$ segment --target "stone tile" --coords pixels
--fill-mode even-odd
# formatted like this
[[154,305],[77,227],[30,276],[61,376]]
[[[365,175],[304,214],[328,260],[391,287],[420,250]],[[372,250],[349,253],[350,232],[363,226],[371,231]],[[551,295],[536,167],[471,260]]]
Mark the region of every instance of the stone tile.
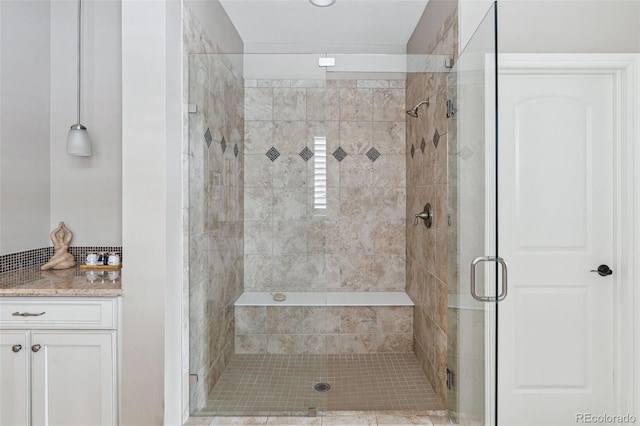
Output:
[[406,160],[404,155],[383,155],[373,163],[373,187],[389,187],[404,188],[406,185]]
[[303,335],[303,353],[308,354],[326,354],[326,339],[325,335]]
[[372,307],[367,307],[360,306],[356,307],[343,307],[341,310],[341,329],[342,333],[360,334],[367,333],[375,333],[377,329],[377,311]]
[[257,80],[257,87],[269,88],[280,87],[280,88],[285,87],[291,87],[291,80],[285,79],[280,80],[278,79],[259,79],[261,80]]
[[405,119],[405,89],[373,89],[373,121],[401,121]]
[[435,244],[435,270],[437,278],[446,283],[447,282],[448,266],[448,255],[447,257],[448,250],[447,246],[448,242],[448,236],[446,232],[437,232]]
[[307,187],[307,163],[297,154],[282,154],[273,164],[273,177],[272,179],[274,188],[286,187],[287,188],[303,188]]
[[373,117],[373,89],[347,89],[345,88],[340,90],[340,119],[343,121],[372,121]]
[[291,80],[291,87],[296,88],[326,88],[326,81],[323,79],[312,79],[314,80],[302,79],[303,80],[297,79],[299,80]]
[[435,203],[432,204],[434,211],[433,215],[434,225],[437,232],[447,233],[449,228],[448,224],[447,215],[447,184],[439,184],[435,186]]
[[[299,220],[307,218],[307,192],[306,188],[275,188],[273,191],[273,215],[275,220]],[[245,209],[251,208],[247,206],[245,200]]]
[[377,334],[378,339],[377,352],[382,353],[386,352],[391,353],[403,353],[412,352],[413,348],[413,336],[410,332],[409,334]]
[[269,188],[273,186],[273,163],[263,154],[250,154],[244,156],[244,168],[245,172],[244,179],[244,187],[247,188],[254,187],[265,188]]
[[273,264],[271,255],[245,255],[244,266],[245,290],[258,291],[265,291],[271,288],[272,282],[272,274]]
[[373,191],[369,188],[353,187],[355,188],[341,188],[340,193],[340,218],[343,220],[358,222],[362,223],[373,219],[374,206],[373,201]]
[[267,306],[267,315],[266,319],[267,323],[267,334],[302,334],[302,306]]
[[340,317],[336,317],[335,315],[328,315],[327,313],[328,307],[304,307],[303,320],[303,330],[304,334],[330,334],[339,333],[341,324]]
[[228,426],[237,425],[248,426],[252,426],[267,425],[267,417],[253,417],[249,416],[243,417],[227,417],[215,416],[211,424],[213,426]]
[[332,262],[336,265],[339,271],[339,277],[338,288],[342,291],[359,291],[372,290],[376,282],[374,278],[372,266],[373,256],[353,253],[346,255],[335,255],[330,257]]
[[394,334],[412,333],[413,327],[413,307],[402,307],[386,306],[384,307],[376,307],[377,313],[377,318],[378,332],[381,333],[396,333]]
[[250,154],[263,155],[274,145],[273,125],[273,121],[257,121],[245,120],[244,154]]
[[273,227],[273,255],[294,254],[306,254],[307,246],[307,234],[306,230],[309,225],[308,221],[291,220],[284,222],[274,222]]
[[253,220],[256,221],[272,220],[273,210],[273,190],[270,188],[244,188],[244,220],[249,221]]
[[372,122],[372,133],[371,144],[382,154],[406,154],[406,125],[404,119],[403,120],[394,122]]
[[340,334],[340,353],[345,354],[352,354],[375,353],[377,346],[377,335],[373,334]]
[[209,426],[213,420],[213,417],[190,417],[187,421],[184,425],[184,426],[188,426],[203,425]]
[[273,119],[273,104],[274,100],[273,95],[273,89],[267,88],[245,88],[245,120],[263,120],[267,121]]
[[374,253],[399,254],[404,254],[406,251],[406,226],[405,222],[374,222],[374,228],[372,233]]
[[374,169],[375,163],[373,163],[364,155],[352,155],[350,154],[340,162],[340,186],[343,188],[351,187],[363,188],[367,188],[372,186],[374,175]]
[[273,116],[274,120],[281,120],[302,121],[306,121],[306,90],[303,88],[273,88]]
[[385,415],[377,414],[376,417],[377,421],[377,425],[401,425],[405,426],[409,425],[413,425],[432,426],[433,424],[428,416],[411,416],[389,415]]
[[274,354],[298,354],[303,353],[304,346],[303,335],[283,334],[269,334],[267,337],[267,353]]
[[267,335],[235,335],[235,353],[240,354],[262,354],[266,353],[267,349]]
[[[446,134],[441,134],[438,146],[435,150],[435,174],[434,179],[435,183],[446,184],[447,182],[447,168],[448,154],[447,139],[448,139]],[[432,142],[430,146],[433,146]]]
[[273,226],[271,221],[244,221],[244,250],[245,254],[271,254],[273,250]]
[[330,426],[334,425],[339,426],[371,425],[372,426],[377,424],[375,415],[363,415],[359,416],[344,416],[328,417],[323,419],[323,426]]
[[449,418],[446,416],[429,416],[433,426],[446,426],[450,425]]
[[322,417],[309,418],[311,417],[269,417],[266,424],[269,426],[283,426],[287,425],[300,426],[312,425],[313,426],[320,426],[322,423]]
[[388,221],[404,221],[406,213],[406,188],[375,188],[373,191],[373,200],[379,214],[379,218]]
[[318,220],[309,221],[305,231],[306,235],[307,241],[306,253],[313,254],[326,254],[326,229],[325,222]]
[[377,291],[405,291],[406,287],[406,274],[407,270],[406,263],[406,255],[401,255],[377,254],[373,256],[372,275],[375,279],[371,282]]
[[307,90],[307,121],[338,121],[340,108],[339,105],[339,90],[337,89],[318,88],[318,89],[311,88]]
[[373,141],[373,123],[369,122],[356,122],[342,121],[340,124],[340,145],[345,151],[351,155],[356,154],[364,154],[372,147]]
[[[306,122],[302,121],[273,121],[273,146],[282,154],[298,155],[301,150],[307,146],[307,136],[308,128]],[[315,135],[319,137],[323,135]]]
[[357,88],[389,88],[390,84],[389,80],[357,80]]
[[235,306],[235,330],[238,335],[261,334],[265,334],[267,330],[266,326],[267,320],[267,314],[266,307],[262,306]]
[[332,80],[334,79],[329,79],[325,81],[328,88],[356,88],[357,86],[357,80],[349,79],[340,79]]

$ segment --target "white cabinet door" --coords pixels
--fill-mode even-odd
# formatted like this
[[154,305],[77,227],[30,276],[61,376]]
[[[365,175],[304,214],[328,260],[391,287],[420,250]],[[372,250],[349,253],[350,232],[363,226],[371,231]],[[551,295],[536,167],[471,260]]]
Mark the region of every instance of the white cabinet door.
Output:
[[0,331],[0,425],[20,426],[29,424],[29,363],[28,331]]
[[63,332],[33,331],[31,343],[32,377],[32,424],[52,426],[82,426],[115,425],[117,421],[116,404],[116,356],[115,331],[71,331]]

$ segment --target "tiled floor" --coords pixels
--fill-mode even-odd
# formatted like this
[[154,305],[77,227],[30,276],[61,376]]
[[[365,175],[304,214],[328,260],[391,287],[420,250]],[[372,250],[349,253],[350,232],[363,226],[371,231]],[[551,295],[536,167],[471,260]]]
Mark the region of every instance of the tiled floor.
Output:
[[337,412],[326,412],[323,417],[288,417],[268,416],[246,417],[191,417],[184,426],[201,425],[254,425],[277,426],[291,425],[300,426],[310,425],[319,426],[391,425],[402,426],[414,425],[433,426],[442,426],[450,424],[447,417],[443,415],[428,414],[428,411],[363,411],[357,412],[339,411]]
[[[376,412],[387,410],[419,411],[420,413],[437,412],[442,409],[418,362],[413,353],[389,354],[335,355],[236,355],[224,371],[200,415],[247,416],[306,415],[310,407],[316,408],[319,416],[324,416],[325,412],[363,411]],[[329,392],[314,391],[314,385],[320,382],[330,383]]]

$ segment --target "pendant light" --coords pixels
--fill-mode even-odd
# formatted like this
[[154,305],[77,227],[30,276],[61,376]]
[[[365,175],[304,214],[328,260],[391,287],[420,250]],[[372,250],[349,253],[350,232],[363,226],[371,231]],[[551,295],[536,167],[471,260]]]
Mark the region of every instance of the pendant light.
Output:
[[68,135],[66,148],[67,154],[75,156],[92,156],[92,150],[91,141],[88,133],[86,127],[80,124],[81,104],[81,18],[81,4],[82,0],[78,0],[78,24],[77,47],[77,123],[72,125]]
[[310,0],[311,3],[316,6],[321,7],[326,7],[330,6],[334,4],[336,0]]

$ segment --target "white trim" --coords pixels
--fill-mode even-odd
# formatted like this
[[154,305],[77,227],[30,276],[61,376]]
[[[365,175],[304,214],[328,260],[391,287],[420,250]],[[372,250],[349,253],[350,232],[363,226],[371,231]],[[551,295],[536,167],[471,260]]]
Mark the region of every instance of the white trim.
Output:
[[616,163],[614,180],[616,189],[614,196],[615,204],[614,269],[617,273],[617,285],[614,291],[614,399],[618,413],[638,415],[640,391],[640,315],[636,314],[640,309],[640,292],[636,285],[640,276],[638,261],[640,245],[640,173],[635,172],[640,166],[640,149],[636,148],[640,131],[640,55],[632,54],[501,54],[499,60],[499,74],[536,71],[600,73],[610,74],[614,79],[615,139],[614,155]]

